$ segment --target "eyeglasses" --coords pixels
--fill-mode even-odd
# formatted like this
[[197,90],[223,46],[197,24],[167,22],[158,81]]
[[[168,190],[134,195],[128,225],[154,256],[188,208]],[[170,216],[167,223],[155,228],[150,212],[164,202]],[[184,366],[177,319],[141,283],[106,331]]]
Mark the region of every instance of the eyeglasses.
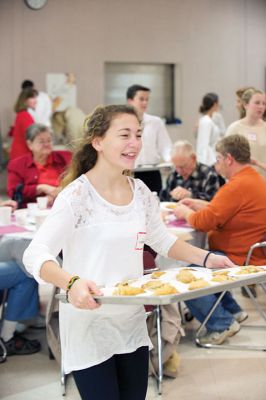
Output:
[[221,155],[217,155],[216,158],[216,162],[218,163],[226,158],[226,154],[225,156]]

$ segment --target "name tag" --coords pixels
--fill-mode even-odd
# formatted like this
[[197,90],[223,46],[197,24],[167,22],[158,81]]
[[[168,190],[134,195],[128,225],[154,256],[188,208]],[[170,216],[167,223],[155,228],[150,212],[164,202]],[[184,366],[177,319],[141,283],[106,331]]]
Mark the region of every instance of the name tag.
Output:
[[257,136],[255,132],[249,132],[247,135],[247,139],[252,142],[256,142],[257,140]]
[[143,249],[145,242],[146,232],[138,232],[137,237],[135,248],[135,250],[143,250]]

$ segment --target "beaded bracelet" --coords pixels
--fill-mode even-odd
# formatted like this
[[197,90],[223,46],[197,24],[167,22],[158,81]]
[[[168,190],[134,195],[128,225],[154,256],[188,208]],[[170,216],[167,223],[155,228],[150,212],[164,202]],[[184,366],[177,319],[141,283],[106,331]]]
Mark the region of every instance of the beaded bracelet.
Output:
[[79,279],[81,278],[78,276],[73,276],[69,281],[67,286],[66,293],[66,299],[68,303],[68,295],[69,291],[75,282]]
[[209,251],[205,257],[203,263],[203,267],[206,268],[207,268],[206,265],[208,258],[210,255],[210,254],[214,254],[214,252],[213,251]]

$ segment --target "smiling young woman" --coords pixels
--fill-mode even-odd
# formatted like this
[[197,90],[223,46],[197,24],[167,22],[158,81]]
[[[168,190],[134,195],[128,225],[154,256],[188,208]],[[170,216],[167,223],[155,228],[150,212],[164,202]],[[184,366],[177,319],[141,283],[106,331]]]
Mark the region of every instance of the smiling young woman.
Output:
[[[129,106],[111,105],[104,107],[98,107],[85,121],[85,139],[75,154],[63,184],[64,188],[57,197],[51,212],[39,230],[24,255],[24,263],[39,282],[50,282],[67,292],[70,304],[60,304],[60,332],[64,369],[67,374],[72,371],[82,399],[135,400],[145,400],[148,377],[148,351],[150,342],[147,331],[145,310],[142,306],[108,305],[99,306],[94,300],[92,294],[101,294],[99,287],[143,275],[143,250],[144,244],[151,246],[157,253],[174,258],[202,264],[206,256],[207,252],[180,241],[170,234],[161,219],[157,201],[146,185],[142,181],[126,176],[123,171],[134,168],[135,160],[141,148],[141,124],[135,109]],[[225,257],[212,255],[208,259],[208,267],[223,267],[234,265]],[[56,256],[63,250],[63,268],[58,266]]]
[[[241,101],[246,113],[246,115],[241,119],[232,123],[227,129],[226,136],[235,134],[239,134],[244,136],[248,140],[251,150],[251,158],[255,160],[254,165],[266,164],[266,123],[263,119],[263,115],[265,111],[266,105],[265,93],[262,91],[253,88],[249,88],[242,94]],[[264,177],[266,174],[264,171]]]

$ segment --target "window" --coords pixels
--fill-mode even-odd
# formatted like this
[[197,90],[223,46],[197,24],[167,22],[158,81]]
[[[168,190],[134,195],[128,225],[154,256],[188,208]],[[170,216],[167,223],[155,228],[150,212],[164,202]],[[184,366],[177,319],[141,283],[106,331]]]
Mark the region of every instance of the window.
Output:
[[175,116],[174,87],[176,71],[176,66],[173,64],[154,64],[132,63],[123,63],[107,62],[105,65],[105,104],[122,104],[126,103],[126,92],[128,87],[134,84],[139,84],[147,87],[151,89],[151,94],[148,111],[151,114],[159,116],[165,119],[169,122],[173,121]]

